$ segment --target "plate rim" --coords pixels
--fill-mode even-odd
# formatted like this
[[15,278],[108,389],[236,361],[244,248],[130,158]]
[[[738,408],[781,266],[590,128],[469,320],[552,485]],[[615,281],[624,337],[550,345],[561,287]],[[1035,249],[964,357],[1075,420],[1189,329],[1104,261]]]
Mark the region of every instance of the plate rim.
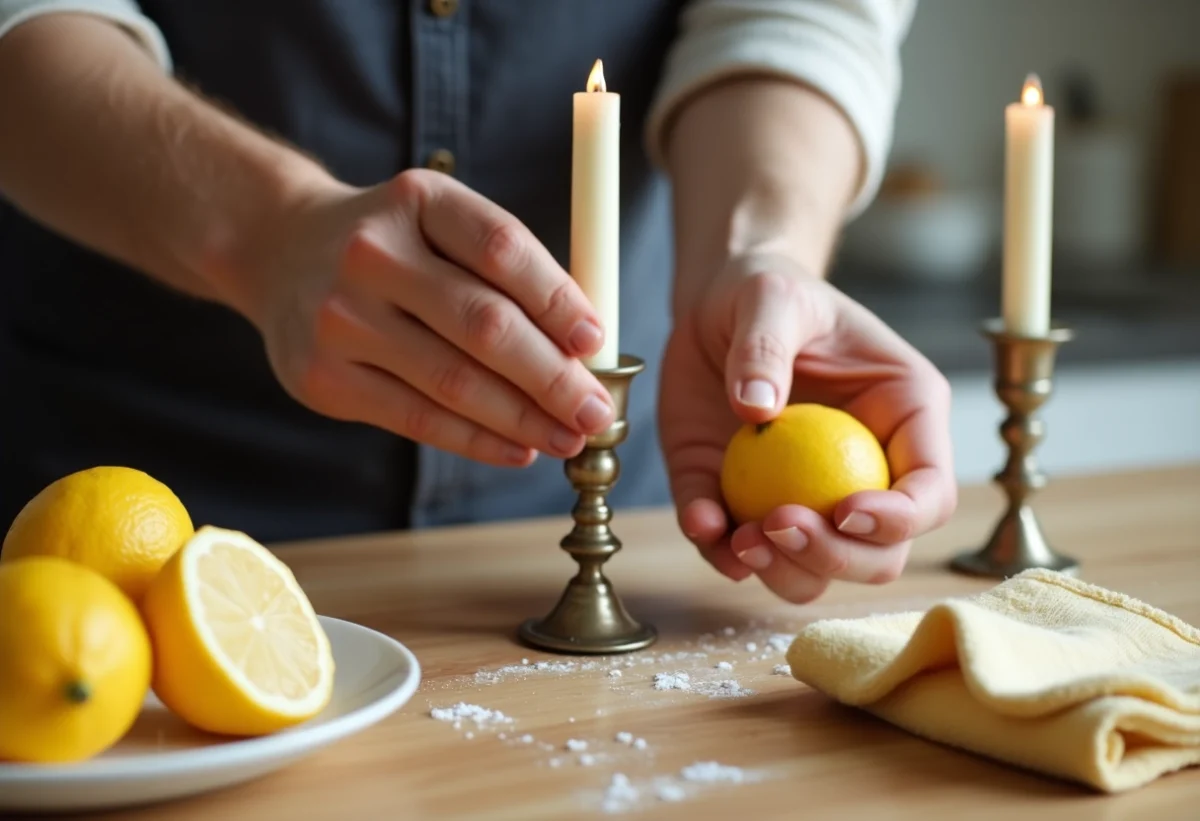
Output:
[[[191,774],[232,767],[272,756],[262,750],[286,744],[285,739],[295,733],[286,732],[239,739],[220,744],[163,753],[134,755],[102,761],[94,760],[80,764],[50,765],[0,761],[0,784],[14,784],[93,782],[146,776],[167,777],[185,772]],[[319,621],[339,624],[353,631],[361,631],[388,645],[404,659],[412,672],[400,686],[362,707],[324,723],[300,730],[306,739],[305,750],[311,752],[381,721],[409,701],[419,688],[422,678],[420,663],[414,653],[401,642],[389,635],[349,620],[319,615]]]

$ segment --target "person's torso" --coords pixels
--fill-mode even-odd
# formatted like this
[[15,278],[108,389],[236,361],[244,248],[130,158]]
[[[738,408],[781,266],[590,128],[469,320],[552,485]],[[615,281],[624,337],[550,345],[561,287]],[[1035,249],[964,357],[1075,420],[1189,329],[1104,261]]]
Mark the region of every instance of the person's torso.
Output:
[[[498,0],[206,0],[141,0],[144,12],[162,29],[180,79],[324,163],[340,179],[366,187],[407,169],[451,157],[455,176],[522,219],[564,265],[568,257],[572,94],[582,88],[595,58],[603,58],[609,88],[622,94],[622,348],[647,358],[648,372],[635,383],[632,411],[641,451],[651,444],[657,363],[667,329],[667,299],[671,269],[667,184],[650,169],[642,149],[643,127],[682,0],[573,0],[569,3]],[[276,484],[279,503],[296,496],[304,475],[333,475],[341,505],[353,507],[353,494],[397,493],[413,452],[381,432],[319,418],[294,402],[274,381],[256,331],[229,310],[183,297],[34,225],[6,205],[0,207],[0,372],[14,393],[32,397],[27,412],[9,408],[7,426],[39,425],[36,435],[13,452],[48,475],[82,460],[141,458],[202,495],[201,484],[218,482],[220,465],[212,450],[260,462],[255,482]],[[421,448],[413,524],[525,515],[558,509],[570,496],[558,465],[545,464],[518,475]],[[659,488],[657,453],[646,454],[646,480],[627,476],[618,491],[639,502]],[[296,526],[296,535],[320,532],[320,524]],[[154,460],[163,448],[175,450],[170,462]],[[134,442],[143,434],[159,444],[139,448]]]

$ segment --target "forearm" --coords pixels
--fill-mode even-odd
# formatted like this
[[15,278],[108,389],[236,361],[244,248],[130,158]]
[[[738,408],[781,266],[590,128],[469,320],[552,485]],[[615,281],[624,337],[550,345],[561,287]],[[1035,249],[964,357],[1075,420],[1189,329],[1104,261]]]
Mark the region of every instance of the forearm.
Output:
[[28,21],[0,41],[0,194],[34,219],[81,244],[119,260],[172,287],[198,297],[220,301],[246,313],[254,285],[244,280],[254,238],[270,230],[268,220],[309,185],[323,178],[322,169],[296,151],[276,143],[208,103],[165,74],[133,39],[112,23],[81,15],[55,14]]
[[860,183],[863,163],[855,132],[847,119],[827,98],[800,84],[789,80],[751,77],[734,80],[707,88],[681,109],[665,140],[666,165],[673,184],[677,266],[677,304],[686,304],[693,292],[731,257],[761,252],[786,254],[812,273],[823,276],[849,204]]

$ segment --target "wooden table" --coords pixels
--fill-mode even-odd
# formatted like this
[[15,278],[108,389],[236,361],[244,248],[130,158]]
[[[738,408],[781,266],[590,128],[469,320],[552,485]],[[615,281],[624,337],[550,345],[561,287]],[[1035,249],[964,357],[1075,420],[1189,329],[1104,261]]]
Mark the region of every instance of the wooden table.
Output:
[[[287,770],[241,787],[180,803],[105,816],[110,818],[233,819],[554,819],[602,817],[603,794],[614,773],[625,773],[636,786],[677,775],[695,761],[714,761],[759,775],[756,783],[696,786],[682,803],[663,802],[648,788],[638,818],[887,819],[1002,817],[1073,819],[1194,819],[1200,816],[1200,769],[1177,773],[1132,793],[1106,797],[917,739],[867,715],[839,706],[774,669],[782,654],[761,657],[772,633],[791,633],[816,618],[925,607],[939,598],[982,590],[988,583],[949,574],[942,563],[955,549],[980,542],[999,511],[999,495],[992,487],[965,488],[958,514],[946,528],[919,541],[903,579],[884,587],[837,585],[815,604],[797,607],[777,601],[753,579],[735,585],[717,576],[695,556],[666,511],[619,511],[615,524],[627,547],[611,564],[611,575],[633,613],[658,625],[663,639],[650,650],[621,659],[620,678],[575,658],[571,671],[487,674],[505,666],[565,659],[523,649],[512,638],[519,621],[548,610],[573,568],[557,546],[568,519],[328,541],[279,548],[322,613],[362,623],[404,641],[422,661],[424,680],[414,699],[394,717]],[[1194,624],[1200,623],[1200,466],[1165,471],[1055,480],[1037,501],[1044,527],[1057,546],[1082,558],[1084,579],[1137,596]],[[683,669],[698,677],[734,677],[755,696],[719,699],[651,687],[653,673]],[[430,717],[430,710],[463,701],[502,711],[515,721],[510,727],[459,729]],[[563,747],[569,739],[585,740],[596,762],[587,767]],[[623,731],[646,740],[642,751],[614,739]],[[713,669],[723,659],[736,664],[732,674]],[[664,664],[662,655],[685,653]]]

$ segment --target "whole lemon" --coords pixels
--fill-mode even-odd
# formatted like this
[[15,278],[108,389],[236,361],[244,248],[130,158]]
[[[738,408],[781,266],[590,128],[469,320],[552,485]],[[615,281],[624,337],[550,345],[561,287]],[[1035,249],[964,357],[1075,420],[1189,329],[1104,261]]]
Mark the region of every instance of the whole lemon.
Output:
[[132,468],[102,466],[76,472],[53,482],[27,503],[13,522],[5,538],[0,559],[10,560],[33,556],[60,556],[91,568],[114,583],[137,604],[151,580],[171,556],[194,532],[192,521],[183,504],[167,486],[143,472]]
[[131,728],[149,691],[152,672],[152,653],[149,635],[135,606],[114,584],[87,568],[58,557],[32,557],[0,564],[0,759],[39,763],[61,763],[88,759],[116,743]]
[[789,404],[774,421],[758,425],[746,424],[736,432],[726,449],[721,470],[721,488],[731,515],[739,523],[762,521],[774,508],[787,504],[802,505],[830,518],[838,503],[851,494],[869,489],[887,489],[890,485],[890,473],[884,450],[875,435],[855,417],[842,410],[818,404]]

